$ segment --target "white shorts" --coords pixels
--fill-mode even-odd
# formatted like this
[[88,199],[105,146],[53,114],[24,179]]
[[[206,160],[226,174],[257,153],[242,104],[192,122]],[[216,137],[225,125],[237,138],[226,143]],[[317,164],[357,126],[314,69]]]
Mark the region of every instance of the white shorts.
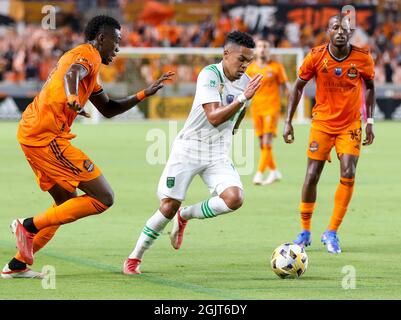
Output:
[[185,200],[186,194],[189,186],[196,175],[199,175],[207,186],[211,195],[219,195],[225,190],[230,187],[237,187],[243,189],[239,174],[235,168],[231,159],[227,155],[216,161],[207,163],[203,162],[198,163],[191,161],[186,161],[186,158],[181,153],[175,152],[173,148],[159,181],[157,193],[159,199],[170,198],[181,201]]

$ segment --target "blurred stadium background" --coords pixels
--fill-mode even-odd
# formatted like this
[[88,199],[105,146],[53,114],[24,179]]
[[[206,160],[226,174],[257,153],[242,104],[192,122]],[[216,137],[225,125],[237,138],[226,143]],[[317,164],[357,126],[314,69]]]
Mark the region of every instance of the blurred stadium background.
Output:
[[[338,12],[349,1],[309,0],[253,0],[245,1],[223,0],[216,1],[206,0],[177,1],[94,0],[33,1],[0,0],[0,119],[17,119],[39,90],[60,56],[66,51],[84,41],[83,30],[87,21],[96,14],[107,14],[117,18],[123,25],[122,51],[111,66],[101,66],[100,81],[110,96],[121,97],[138,91],[167,70],[174,70],[178,74],[162,93],[148,100],[118,119],[168,118],[183,119],[189,113],[197,75],[203,66],[218,61],[225,35],[231,30],[237,29],[272,41],[277,59],[283,62],[291,81],[295,80],[297,67],[309,49],[326,41],[325,31],[328,18]],[[361,0],[353,2],[357,15],[357,27],[352,42],[359,46],[371,48],[376,63],[377,108],[375,118],[401,120],[401,0]],[[305,92],[304,107],[299,108],[298,120],[307,119],[314,102],[314,84],[310,83]],[[55,28],[45,29],[42,24],[49,12],[55,12]],[[90,121],[95,122],[103,119],[95,112]]]
[[[112,64],[101,68],[100,81],[109,95],[119,97],[137,92],[166,70],[175,70],[178,76],[162,90],[116,120],[103,119],[95,113],[89,121],[101,123],[95,127],[77,123],[72,130],[79,135],[74,144],[89,154],[104,171],[118,197],[115,205],[106,214],[64,226],[49,245],[37,255],[36,269],[49,265],[57,268],[57,290],[44,290],[39,282],[0,281],[0,299],[331,299],[401,299],[401,279],[399,274],[401,233],[399,160],[401,156],[400,129],[401,105],[401,0],[353,1],[357,15],[357,28],[353,42],[371,49],[376,62],[377,118],[390,120],[377,124],[375,145],[361,150],[364,154],[358,166],[358,187],[341,233],[344,252],[337,256],[328,255],[318,239],[331,211],[338,173],[338,163],[327,165],[319,186],[318,212],[314,218],[315,242],[308,251],[310,266],[301,282],[281,281],[270,271],[269,256],[275,247],[292,239],[299,227],[297,208],[306,162],[305,151],[309,126],[297,125],[297,143],[287,146],[277,138],[277,160],[285,175],[283,182],[267,188],[253,186],[251,174],[242,174],[247,197],[241,213],[213,222],[192,222],[183,248],[178,252],[171,248],[167,234],[148,252],[141,279],[121,277],[122,263],[143,228],[143,224],[157,206],[156,187],[164,162],[150,163],[147,156],[151,144],[148,133],[168,132],[171,144],[172,121],[138,121],[144,119],[184,119],[191,107],[197,74],[206,65],[218,59],[225,36],[230,30],[237,29],[268,39],[274,44],[276,57],[284,63],[291,82],[295,79],[297,66],[309,48],[324,42],[328,18],[338,12],[347,1],[294,0],[212,1],[155,1],[94,0],[32,1],[0,0],[0,201],[3,205],[0,221],[0,261],[5,264],[15,252],[15,239],[8,232],[8,223],[18,215],[31,215],[42,211],[51,198],[40,191],[15,139],[17,121],[40,88],[60,56],[66,51],[84,41],[83,29],[90,18],[101,13],[116,17],[123,25],[122,51]],[[254,144],[242,145],[252,157],[236,165],[238,169],[256,166],[257,142],[253,135],[251,121],[245,121],[244,128],[249,130]],[[343,267],[352,265],[357,271],[357,290],[343,290]],[[208,196],[207,189],[198,178],[190,189],[186,203],[195,203]],[[305,92],[304,108],[297,118],[307,119],[314,101],[314,84],[309,82]],[[55,29],[46,29],[49,9],[56,13]],[[165,160],[169,150],[159,152]],[[175,127],[181,126],[183,122],[177,121]]]

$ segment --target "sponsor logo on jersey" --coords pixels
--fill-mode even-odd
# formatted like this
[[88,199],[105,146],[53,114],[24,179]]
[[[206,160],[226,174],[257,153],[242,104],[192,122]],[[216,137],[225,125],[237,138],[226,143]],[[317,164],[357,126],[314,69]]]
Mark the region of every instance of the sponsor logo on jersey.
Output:
[[166,184],[168,188],[173,188],[175,184],[175,177],[167,177],[167,181]]
[[226,100],[227,104],[231,104],[234,100],[234,95],[230,94],[229,94],[226,96]]
[[341,76],[342,72],[342,68],[338,67],[336,68],[335,68],[334,72],[336,76]]
[[94,169],[94,165],[91,161],[87,159],[88,160],[84,160],[84,162],[83,166],[88,172],[92,172]]

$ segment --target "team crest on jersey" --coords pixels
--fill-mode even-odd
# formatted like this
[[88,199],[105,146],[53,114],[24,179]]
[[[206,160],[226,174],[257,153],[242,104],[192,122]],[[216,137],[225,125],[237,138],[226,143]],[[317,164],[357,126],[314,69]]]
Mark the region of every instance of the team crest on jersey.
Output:
[[324,73],[328,73],[328,60],[326,57],[323,61],[322,72]]
[[175,184],[175,177],[167,177],[167,181],[166,184],[168,188],[173,188]]
[[231,104],[234,100],[234,95],[230,94],[229,94],[226,96],[226,100],[227,104]]
[[213,88],[217,86],[216,83],[216,81],[214,80],[210,80],[209,86]]
[[342,72],[342,68],[338,67],[336,67],[334,71],[335,75],[337,76],[341,76]]
[[318,150],[319,146],[317,142],[316,141],[312,141],[310,144],[309,149],[311,152],[316,152]]
[[355,64],[351,64],[350,70],[349,68],[347,74],[347,75],[350,79],[354,79],[355,78],[358,76],[358,71]]
[[84,162],[83,166],[88,172],[92,172],[94,169],[94,165],[91,161],[87,159],[88,160],[84,160]]

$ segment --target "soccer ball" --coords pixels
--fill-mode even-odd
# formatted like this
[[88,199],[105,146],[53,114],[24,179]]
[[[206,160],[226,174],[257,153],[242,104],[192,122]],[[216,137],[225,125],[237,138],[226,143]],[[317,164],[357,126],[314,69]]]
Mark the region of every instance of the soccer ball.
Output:
[[271,266],[273,271],[281,278],[297,278],[301,276],[306,270],[308,265],[308,257],[304,249],[297,244],[289,243],[285,243],[276,248],[273,252],[271,258]]

